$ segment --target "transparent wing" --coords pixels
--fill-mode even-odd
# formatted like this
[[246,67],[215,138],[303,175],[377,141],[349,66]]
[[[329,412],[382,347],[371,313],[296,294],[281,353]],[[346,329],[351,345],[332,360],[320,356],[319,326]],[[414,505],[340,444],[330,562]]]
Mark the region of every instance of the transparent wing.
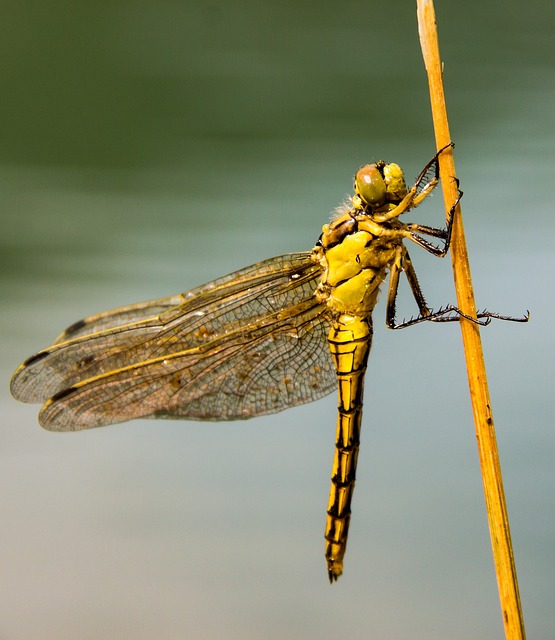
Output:
[[184,293],[173,296],[126,306],[93,315],[76,322],[66,329],[52,344],[55,345],[78,337],[137,322],[155,317],[166,311],[184,303]]
[[[313,298],[321,270],[306,252],[273,258],[210,283],[181,296],[153,302],[153,309],[169,308],[153,318],[147,318],[147,302],[89,318],[75,325],[63,335],[73,335],[72,339],[60,342],[28,359],[14,374],[11,391],[16,398],[29,402],[41,402],[51,398],[40,413],[41,425],[53,430],[71,430],[103,425],[141,417],[169,417],[214,420],[242,419],[277,411],[322,397],[337,387],[326,339],[329,322],[325,309]],[[118,326],[121,318],[146,318]],[[81,335],[82,331],[95,330],[101,327],[110,327]],[[182,301],[178,306],[169,307],[178,298]]]
[[82,336],[133,323],[151,319],[175,307],[177,313],[193,312],[201,308],[205,309],[211,301],[218,299],[222,301],[234,294],[240,294],[250,288],[255,288],[255,296],[264,293],[264,285],[277,286],[279,277],[296,279],[296,272],[314,274],[320,270],[312,261],[310,252],[299,252],[268,259],[222,277],[181,294],[118,308],[90,316],[75,323],[69,327],[54,341],[53,345]]

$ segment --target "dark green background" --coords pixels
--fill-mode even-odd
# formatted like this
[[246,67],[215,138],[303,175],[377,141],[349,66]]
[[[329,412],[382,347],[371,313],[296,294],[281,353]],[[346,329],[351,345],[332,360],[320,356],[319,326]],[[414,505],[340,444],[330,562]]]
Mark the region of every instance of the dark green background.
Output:
[[[375,312],[376,337],[367,378],[363,441],[345,576],[332,588],[326,583],[323,532],[334,437],[335,398],[250,422],[229,424],[143,422],[73,435],[49,435],[36,425],[36,408],[19,405],[8,394],[9,377],[18,363],[83,315],[142,299],[178,292],[271,255],[311,248],[329,214],[351,189],[352,175],[360,164],[382,158],[402,164],[410,180],[435,151],[413,2],[170,2],[5,1],[0,12],[0,200],[1,214],[2,438],[0,470],[0,638],[135,638],[338,638],[503,638],[458,329],[454,326],[421,326],[395,333],[384,330],[383,304]],[[553,191],[555,86],[554,4],[537,0],[526,5],[502,2],[438,2],[437,10],[449,110],[478,304],[507,313],[533,312],[529,326],[495,323],[483,332],[528,636],[552,639],[555,565],[553,383]],[[414,250],[412,256],[431,305],[454,302],[449,265]],[[440,194],[417,215],[426,224],[439,224],[442,212]],[[414,312],[407,297],[402,305],[405,316]]]

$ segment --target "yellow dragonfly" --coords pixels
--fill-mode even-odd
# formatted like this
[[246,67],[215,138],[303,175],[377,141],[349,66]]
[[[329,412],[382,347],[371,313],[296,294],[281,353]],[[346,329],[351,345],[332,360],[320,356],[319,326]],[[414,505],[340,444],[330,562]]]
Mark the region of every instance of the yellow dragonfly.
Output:
[[[49,347],[30,357],[16,371],[11,382],[11,392],[19,401],[44,404],[39,414],[40,425],[51,431],[72,431],[113,424],[137,418],[178,418],[210,421],[241,420],[276,412],[323,397],[338,388],[339,400],[336,443],[325,533],[328,574],[331,583],[341,576],[347,541],[361,425],[364,376],[372,337],[372,316],[380,286],[389,272],[386,324],[394,330],[424,321],[455,321],[465,314],[452,305],[432,311],[427,305],[403,240],[410,240],[435,256],[444,257],[449,248],[454,204],[444,229],[402,222],[400,216],[421,204],[438,184],[438,160],[441,149],[425,167],[409,190],[399,165],[382,161],[362,167],[355,175],[353,195],[331,223],[325,225],[313,250],[271,258],[179,295],[127,306],[85,318],[66,329]],[[396,323],[395,305],[400,275],[404,271],[420,313],[407,322]],[[471,321],[486,325],[492,317],[510,320],[515,319],[484,311]],[[423,236],[441,241],[439,247]]]

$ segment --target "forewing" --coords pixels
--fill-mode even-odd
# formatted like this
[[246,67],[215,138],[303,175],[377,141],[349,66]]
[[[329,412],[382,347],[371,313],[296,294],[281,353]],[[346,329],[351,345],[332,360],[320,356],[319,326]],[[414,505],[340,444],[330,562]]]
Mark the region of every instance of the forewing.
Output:
[[[301,344],[295,336],[298,326],[304,331],[303,346],[320,340],[324,347],[304,346],[306,353],[318,353],[319,365],[301,357],[292,370],[298,375],[309,375],[314,365],[331,372],[325,337],[320,336],[327,321],[313,295],[320,275],[320,266],[305,252],[270,259],[224,277],[182,295],[114,310],[81,321],[65,332],[64,336],[73,335],[72,339],[60,342],[28,359],[16,372],[12,380],[12,394],[19,399],[28,402],[42,402],[53,396],[76,399],[79,394],[67,390],[77,385],[91,390],[98,385],[109,397],[117,383],[117,376],[132,372],[141,389],[142,375],[152,386],[151,393],[138,394],[138,398],[153,395],[158,385],[151,378],[160,377],[160,385],[169,379],[176,385],[176,372],[159,363],[170,361],[182,372],[195,365],[202,367],[211,357],[216,358],[218,375],[226,370],[243,371],[248,365],[256,369],[256,358],[244,358],[252,341],[254,352],[270,359],[272,351],[285,382],[289,385],[286,363],[279,363],[294,346]],[[226,414],[222,402],[216,406],[217,415],[208,415],[206,407],[195,412],[173,413],[177,416],[211,419],[231,419],[266,413],[314,399],[328,392],[318,388],[318,395],[307,391],[297,391],[283,407],[284,400],[263,407],[255,414],[252,406]],[[291,331],[287,347],[271,349],[275,337]],[[129,419],[124,412],[103,420],[101,424]],[[164,412],[163,405],[151,404],[148,415]],[[156,317],[148,318],[148,309],[163,310]],[[190,386],[191,398],[203,386],[199,384]],[[118,320],[134,318],[134,322],[117,326]],[[186,404],[187,391],[180,391],[181,404]],[[232,347],[241,345],[242,352],[236,355]],[[130,409],[131,417],[139,417],[137,412]],[[75,334],[92,330],[97,333]],[[169,305],[179,299],[177,307]],[[260,404],[260,392],[255,401]],[[258,350],[253,346],[258,339]],[[173,356],[181,361],[174,363]],[[97,404],[102,405],[103,395]]]
[[183,303],[183,293],[172,296],[134,304],[93,315],[76,322],[66,329],[56,339],[52,344],[54,345],[88,335],[124,325],[132,324],[153,318],[170,309]]
[[[105,329],[58,343],[36,354],[23,363],[12,377],[11,390],[14,397],[25,402],[43,402],[57,393],[81,381],[134,364],[184,351],[207,343],[270,314],[306,300],[312,300],[321,268],[311,260],[309,252],[273,258],[236,272],[169,300],[181,299],[181,303],[154,317]],[[96,318],[102,318],[102,322],[122,317],[119,309],[82,321],[83,326],[96,327]],[[140,307],[143,315],[147,315],[148,302],[124,308],[123,313],[127,314],[129,309]],[[160,309],[160,300],[153,302],[153,308]]]
[[114,328],[154,319],[165,312],[172,309],[184,313],[205,307],[214,299],[224,300],[249,288],[258,288],[268,284],[275,284],[279,274],[284,278],[290,277],[298,271],[304,273],[318,271],[311,258],[311,252],[299,252],[275,257],[255,264],[222,277],[181,294],[144,302],[137,303],[92,315],[76,322],[66,329],[53,343],[54,345],[84,336]]

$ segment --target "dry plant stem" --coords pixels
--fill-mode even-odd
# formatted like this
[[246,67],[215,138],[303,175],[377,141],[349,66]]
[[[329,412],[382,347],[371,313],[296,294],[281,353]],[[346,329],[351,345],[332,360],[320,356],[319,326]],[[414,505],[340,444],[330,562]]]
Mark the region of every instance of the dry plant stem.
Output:
[[[507,640],[524,640],[525,632],[519,594],[501,473],[479,329],[477,325],[461,318],[461,328],[478,446],[490,533],[506,636]],[[451,139],[448,126],[433,0],[417,0],[417,6],[420,40],[429,83],[436,143],[438,150],[449,143]],[[460,206],[455,211],[451,250],[458,307],[466,314],[474,317],[476,311]],[[452,150],[448,150],[440,155],[440,173],[447,211],[457,196],[456,176]]]

